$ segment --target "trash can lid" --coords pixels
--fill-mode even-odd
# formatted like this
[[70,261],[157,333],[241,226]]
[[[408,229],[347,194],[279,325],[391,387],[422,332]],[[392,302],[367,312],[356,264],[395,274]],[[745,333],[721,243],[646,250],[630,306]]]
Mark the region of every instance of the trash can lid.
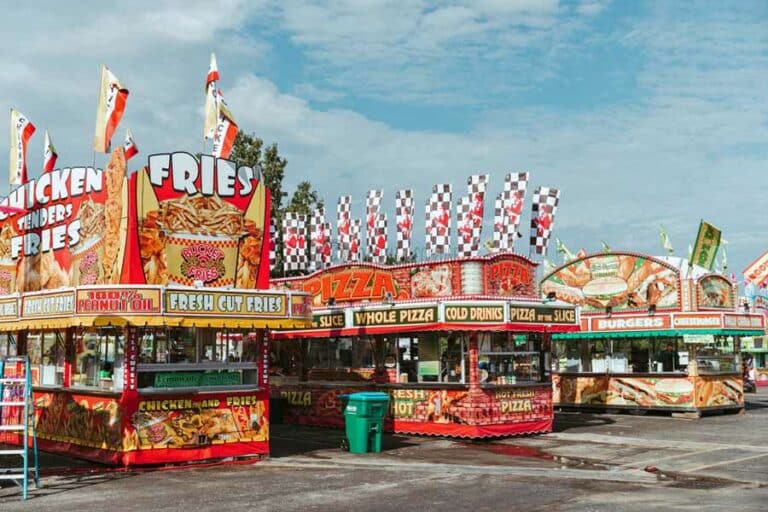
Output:
[[353,393],[349,395],[349,399],[352,400],[367,402],[375,402],[388,401],[390,396],[386,393],[380,392],[359,392],[357,393]]

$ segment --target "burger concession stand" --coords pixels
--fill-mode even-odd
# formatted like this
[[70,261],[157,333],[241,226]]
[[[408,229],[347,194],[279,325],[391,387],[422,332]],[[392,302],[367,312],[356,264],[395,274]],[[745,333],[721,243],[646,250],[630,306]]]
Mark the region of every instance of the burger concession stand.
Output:
[[0,258],[9,277],[0,298],[0,355],[27,355],[31,363],[38,443],[41,449],[119,465],[149,464],[269,454],[268,329],[297,328],[309,325],[308,294],[265,290],[268,285],[268,248],[261,235],[269,224],[269,195],[258,173],[229,161],[204,155],[201,163],[187,153],[151,155],[148,166],[127,177],[122,146],[114,151],[106,169],[72,168],[54,170],[12,192],[7,202],[27,212],[3,217],[0,238]]
[[744,405],[740,351],[742,337],[764,334],[765,317],[738,310],[735,303],[735,285],[723,275],[708,272],[698,267],[689,268],[687,260],[676,258],[658,258],[629,252],[612,252],[592,255],[572,261],[545,276],[541,285],[542,294],[581,307],[581,332],[553,334],[553,369],[554,403],[556,407],[671,411],[697,416],[704,412],[718,410],[743,411]]
[[551,335],[579,329],[577,308],[563,303],[544,303],[535,297],[534,276],[536,263],[510,252],[493,256],[391,266],[356,264],[331,267],[305,277],[272,281],[275,289],[302,290],[312,295],[313,328],[275,331],[271,348],[271,386],[273,398],[281,402],[283,421],[306,425],[343,427],[341,395],[361,391],[383,391],[390,395],[390,408],[383,425],[392,432],[478,438],[551,431],[553,417],[549,346]]

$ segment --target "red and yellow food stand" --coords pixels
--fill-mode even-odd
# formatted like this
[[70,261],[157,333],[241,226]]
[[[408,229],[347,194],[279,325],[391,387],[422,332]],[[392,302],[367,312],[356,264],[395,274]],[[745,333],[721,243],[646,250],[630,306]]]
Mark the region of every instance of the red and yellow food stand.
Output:
[[309,329],[273,331],[271,388],[273,397],[281,400],[283,421],[307,425],[342,427],[344,421],[339,394],[375,389],[390,394],[390,409],[384,423],[386,430],[403,433],[479,438],[551,431],[553,415],[549,369],[550,336],[554,333],[578,330],[577,308],[563,304],[545,303],[534,297],[534,263],[522,256],[508,253],[493,256],[390,266],[355,264],[332,267],[301,278],[276,280],[272,287],[309,292],[313,299],[313,326]]
[[703,412],[719,410],[742,410],[744,406],[740,341],[742,337],[764,334],[765,325],[764,316],[741,312],[736,306],[734,285],[724,276],[689,267],[684,260],[653,257],[629,252],[612,252],[587,256],[573,261],[553,271],[542,280],[542,294],[581,307],[581,332],[553,335],[553,377],[555,406],[566,408],[591,408],[634,410],[659,410],[699,415]]
[[10,276],[0,300],[0,353],[28,355],[32,369],[38,442],[41,448],[111,464],[149,464],[268,454],[269,450],[268,329],[299,328],[310,323],[307,293],[260,290],[268,284],[268,248],[262,235],[269,222],[269,194],[258,171],[204,155],[201,163],[187,153],[151,155],[148,166],[126,177],[123,149],[117,148],[105,170],[88,167],[57,169],[16,189],[6,201],[26,212],[1,216],[0,258]]

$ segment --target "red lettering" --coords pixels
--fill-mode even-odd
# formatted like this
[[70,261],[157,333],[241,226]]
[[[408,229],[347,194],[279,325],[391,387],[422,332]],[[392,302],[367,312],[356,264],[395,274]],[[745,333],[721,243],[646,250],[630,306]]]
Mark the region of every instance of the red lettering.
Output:
[[385,292],[389,292],[395,294],[394,284],[393,283],[391,274],[386,273],[376,272],[373,276],[373,282],[371,295],[374,297],[382,297]]
[[351,290],[348,290],[347,287],[352,276],[346,272],[342,272],[335,275],[338,282],[337,286],[335,290],[334,297],[338,300],[351,300]]
[[352,293],[352,299],[357,300],[371,298],[370,288],[368,287],[369,281],[370,283],[372,273],[370,271],[362,270],[352,271],[352,276],[355,281],[354,291]]

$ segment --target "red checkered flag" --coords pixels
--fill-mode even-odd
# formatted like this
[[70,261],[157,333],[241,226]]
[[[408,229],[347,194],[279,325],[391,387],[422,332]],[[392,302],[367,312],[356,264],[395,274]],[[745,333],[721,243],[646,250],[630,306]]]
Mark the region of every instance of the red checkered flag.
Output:
[[349,261],[349,256],[351,236],[351,196],[342,196],[338,198],[337,207],[337,257],[338,261],[343,262]]
[[497,197],[495,204],[494,230],[493,237],[495,250],[509,251],[513,249],[515,239],[519,237],[519,228],[529,176],[527,172],[507,174],[505,178],[504,189]]
[[414,218],[414,199],[412,190],[398,190],[396,193],[396,225],[397,229],[396,234],[396,249],[395,256],[397,261],[401,261],[408,260],[412,254],[412,233]]
[[312,217],[311,228],[311,265],[313,270],[317,270],[322,269],[329,265],[331,260],[331,251],[330,224],[325,221],[325,208],[319,208],[314,210]]
[[488,174],[483,175],[473,175],[468,178],[468,196],[460,200],[457,207],[458,252],[460,256],[470,257],[478,255],[478,248],[482,230],[484,211],[484,198],[488,180]]
[[285,213],[283,221],[283,265],[284,271],[301,271],[306,270],[308,265],[307,250],[306,215],[294,213]]
[[348,259],[349,262],[359,262],[362,260],[361,241],[361,229],[362,223],[360,219],[353,219],[351,222],[351,231],[349,252]]
[[374,254],[374,250],[376,246],[376,224],[379,217],[379,212],[382,195],[382,190],[370,190],[368,193],[366,203],[366,257],[370,259]]
[[545,255],[554,225],[554,220],[560,197],[560,190],[548,187],[538,187],[534,193],[532,207],[531,223],[530,252],[540,255]]
[[432,251],[436,254],[450,254],[451,248],[451,217],[452,195],[452,186],[449,184],[438,184],[433,187],[433,192],[430,199],[430,239]]
[[275,270],[277,253],[276,249],[277,245],[277,232],[276,223],[275,219],[271,217],[270,219],[269,234],[270,232],[269,243],[269,258],[270,272],[273,272]]

